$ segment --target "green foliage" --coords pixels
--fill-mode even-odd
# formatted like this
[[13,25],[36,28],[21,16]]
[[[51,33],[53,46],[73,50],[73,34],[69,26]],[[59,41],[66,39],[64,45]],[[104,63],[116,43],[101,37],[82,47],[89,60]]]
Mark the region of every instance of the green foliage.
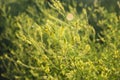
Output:
[[[68,0],[59,0],[61,1],[53,0],[20,0],[22,1],[12,0],[7,2],[7,0],[0,0],[0,64],[0,69],[2,70],[1,75],[6,78],[12,80],[119,80],[120,78],[120,42],[119,44],[120,39],[119,34],[120,36],[120,16],[118,11],[111,10],[106,7],[109,7],[105,5],[101,2],[97,0],[94,1],[90,0],[87,3],[86,0],[75,1],[71,0],[67,1]],[[117,9],[120,9],[119,1],[115,0],[113,5],[117,6]]]

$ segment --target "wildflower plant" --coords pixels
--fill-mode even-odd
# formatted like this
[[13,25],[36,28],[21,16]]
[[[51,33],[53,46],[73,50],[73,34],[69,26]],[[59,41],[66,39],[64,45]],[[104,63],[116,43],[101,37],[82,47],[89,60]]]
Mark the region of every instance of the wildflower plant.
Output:
[[[31,4],[26,7],[25,11],[19,11],[15,17],[10,12],[10,7],[7,13],[7,11],[9,2],[5,4],[0,5],[0,15],[1,19],[4,24],[0,24],[0,28],[5,27],[0,34],[0,62],[0,69],[2,69],[1,75],[6,78],[12,80],[50,80],[118,80],[120,77],[120,53],[120,45],[119,43],[120,39],[119,34],[120,36],[120,22],[119,15],[118,17],[114,11],[110,13],[103,7],[99,5],[101,3],[93,3],[94,5],[90,7],[84,7],[84,1],[81,2],[80,5],[76,5],[74,0],[74,5],[70,3],[68,7],[69,11],[66,10],[64,4],[68,4],[58,0],[51,0],[51,3],[48,3],[50,7],[46,7],[45,1],[33,0],[27,0],[20,3],[28,4],[27,3],[31,3]],[[81,6],[82,8],[81,13],[77,12],[76,6]],[[12,0],[14,4],[18,1]],[[32,3],[35,6],[31,7]]]

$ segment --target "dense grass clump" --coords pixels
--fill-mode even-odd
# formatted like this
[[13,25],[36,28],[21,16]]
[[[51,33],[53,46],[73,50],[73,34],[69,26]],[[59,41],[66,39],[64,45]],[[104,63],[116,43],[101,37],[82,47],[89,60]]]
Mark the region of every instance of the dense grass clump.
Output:
[[102,1],[92,0],[88,1],[84,0],[77,1],[71,0],[66,1],[62,0],[20,0],[22,1],[12,0],[9,1],[5,0],[0,0],[0,66],[1,76],[7,79],[14,80],[119,80],[120,78],[120,35],[120,16],[119,12],[120,6],[120,1],[114,0],[114,5],[109,7],[102,3],[107,1],[100,0]]

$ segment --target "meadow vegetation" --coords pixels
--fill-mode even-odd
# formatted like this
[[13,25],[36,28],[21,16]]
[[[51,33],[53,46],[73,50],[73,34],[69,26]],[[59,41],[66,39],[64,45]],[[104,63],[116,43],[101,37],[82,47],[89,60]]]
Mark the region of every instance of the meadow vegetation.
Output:
[[0,66],[1,76],[7,79],[12,80],[119,80],[120,78],[120,0],[18,0],[0,0]]

